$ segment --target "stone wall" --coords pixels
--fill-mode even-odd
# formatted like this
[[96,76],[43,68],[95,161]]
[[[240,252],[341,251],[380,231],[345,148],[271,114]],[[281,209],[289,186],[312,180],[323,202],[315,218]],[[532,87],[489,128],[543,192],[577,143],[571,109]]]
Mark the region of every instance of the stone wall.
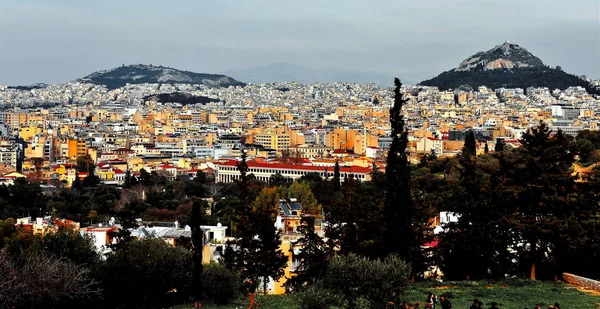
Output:
[[568,273],[563,273],[563,280],[568,283],[578,286],[599,291],[600,291],[600,281],[594,280],[587,278]]

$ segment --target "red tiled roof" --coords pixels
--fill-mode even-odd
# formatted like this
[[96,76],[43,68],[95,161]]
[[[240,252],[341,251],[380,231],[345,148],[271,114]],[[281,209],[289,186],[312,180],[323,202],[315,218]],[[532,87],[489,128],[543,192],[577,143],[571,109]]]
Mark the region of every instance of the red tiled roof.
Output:
[[[333,172],[334,168],[332,167],[305,165],[284,164],[280,163],[259,163],[251,161],[247,162],[248,167],[259,168],[265,168],[284,169],[295,170],[318,171],[329,171]],[[367,167],[353,166],[348,167],[340,166],[340,172],[353,173],[364,173],[366,174],[371,172],[371,168]],[[236,166],[237,161],[233,160],[229,160],[224,162],[215,162],[215,165],[230,166]]]
[[438,240],[434,240],[432,241],[427,243],[422,246],[424,247],[433,248],[438,246],[439,242]]

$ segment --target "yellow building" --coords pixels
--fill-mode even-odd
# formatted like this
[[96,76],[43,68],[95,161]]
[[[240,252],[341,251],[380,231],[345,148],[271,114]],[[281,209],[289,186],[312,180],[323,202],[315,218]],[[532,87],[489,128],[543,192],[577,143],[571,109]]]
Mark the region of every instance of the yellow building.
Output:
[[69,139],[67,143],[68,145],[68,150],[67,157],[70,159],[75,159],[78,157],[85,156],[87,153],[87,145],[85,141],[81,139]]
[[273,149],[279,152],[283,150],[287,150],[290,146],[290,134],[286,133],[277,133],[272,131],[268,131],[260,134],[254,137],[253,142],[257,144],[263,145],[265,147]]
[[31,140],[35,135],[42,133],[42,129],[40,127],[36,126],[25,126],[20,128],[19,132],[19,136],[23,139],[27,141]]

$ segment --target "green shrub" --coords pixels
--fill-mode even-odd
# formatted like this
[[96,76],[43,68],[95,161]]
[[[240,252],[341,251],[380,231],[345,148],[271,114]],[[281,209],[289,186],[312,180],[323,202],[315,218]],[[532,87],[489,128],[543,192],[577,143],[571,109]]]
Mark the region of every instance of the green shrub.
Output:
[[324,288],[321,282],[316,283],[307,287],[301,292],[297,294],[297,299],[301,309],[330,309],[335,307],[342,306],[343,302],[341,297],[333,291],[329,289]]
[[204,266],[204,270],[202,276],[203,293],[207,299],[217,304],[227,304],[239,296],[239,276],[235,273],[225,268],[225,265],[212,263]]
[[162,239],[146,238],[141,240],[135,240],[108,256],[104,267],[103,280],[104,297],[107,307],[116,308],[151,308],[169,304],[173,302],[187,299],[191,282],[191,273],[193,266],[191,253],[187,250],[179,247],[175,248],[167,244]]
[[399,258],[395,256],[390,256],[383,260],[371,260],[365,257],[360,257],[353,254],[346,256],[339,256],[332,259],[329,264],[327,272],[323,280],[324,289],[329,289],[344,299],[347,303],[348,308],[357,308],[366,306],[366,300],[371,308],[384,308],[389,301],[397,302],[401,297],[409,282],[409,278],[411,271],[410,266]]

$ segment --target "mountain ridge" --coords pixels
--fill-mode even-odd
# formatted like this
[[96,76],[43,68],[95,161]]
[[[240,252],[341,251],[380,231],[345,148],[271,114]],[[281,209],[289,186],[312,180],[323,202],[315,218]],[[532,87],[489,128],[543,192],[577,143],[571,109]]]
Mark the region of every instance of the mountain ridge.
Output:
[[453,89],[464,85],[468,85],[474,88],[485,86],[492,88],[514,88],[543,87],[564,89],[573,86],[590,87],[589,83],[577,76],[564,72],[560,67],[552,68],[544,64],[544,62],[526,49],[516,44],[507,41],[487,51],[478,52],[466,58],[455,68],[444,72],[431,79],[423,81],[419,84],[427,86],[436,86],[441,89]]
[[220,74],[199,73],[172,68],[168,67],[138,64],[132,65],[124,65],[119,67],[97,71],[75,81],[81,82],[88,82],[96,84],[106,85],[109,89],[113,89],[121,87],[127,84],[160,83],[177,83],[200,84],[213,87],[246,86],[245,84],[228,76]]

